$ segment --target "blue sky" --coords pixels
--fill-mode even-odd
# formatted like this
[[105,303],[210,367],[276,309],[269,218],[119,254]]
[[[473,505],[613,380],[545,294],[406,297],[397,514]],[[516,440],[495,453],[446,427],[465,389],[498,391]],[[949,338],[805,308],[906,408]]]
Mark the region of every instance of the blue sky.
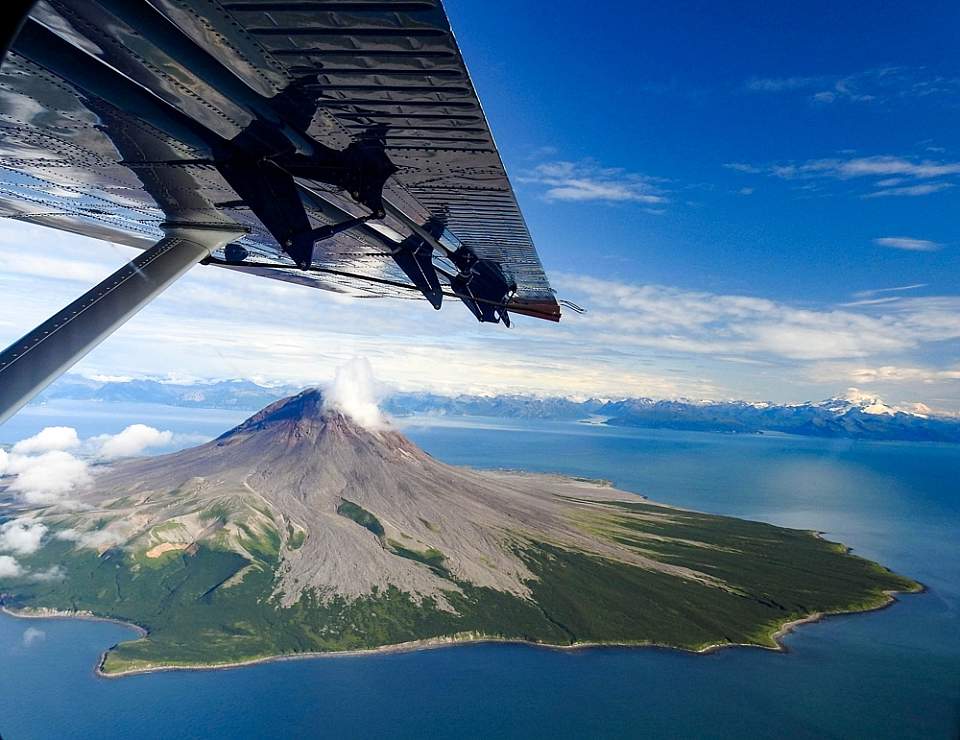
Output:
[[[347,355],[364,354],[390,385],[456,391],[719,397],[793,401],[825,397],[855,385],[901,404],[921,402],[945,411],[960,412],[960,56],[957,52],[958,3],[629,3],[551,3],[448,0],[446,6],[539,251],[558,293],[588,307],[586,317],[569,316],[559,327],[524,320],[512,331],[477,325],[454,305],[437,315],[423,305],[346,301],[303,289],[199,269],[82,363],[85,373],[203,377],[247,376],[302,382],[324,379]],[[13,289],[0,295],[0,339],[12,340],[131,255],[129,251],[37,229],[29,261],[15,255],[25,231],[0,231],[0,269]],[[317,314],[316,326],[257,316],[237,332],[231,313],[256,301]],[[71,278],[51,281],[42,261],[56,260]]]
[[[586,15],[581,3],[552,2],[546,15],[537,3],[483,3],[454,0],[447,6],[503,153],[517,183],[523,207],[549,267],[595,272],[605,259],[618,261],[618,273],[632,279],[721,292],[743,292],[801,301],[843,300],[853,292],[909,282],[955,292],[960,286],[960,249],[944,249],[935,255],[879,250],[873,239],[906,235],[957,248],[955,170],[952,177],[895,174],[921,162],[956,164],[960,107],[960,56],[955,48],[960,6],[954,3],[906,3],[599,3]],[[624,170],[619,179],[650,178],[651,192],[660,192],[667,200],[648,209],[635,202],[544,203],[543,190],[519,177],[543,158]],[[886,176],[844,176],[842,163],[887,156]],[[919,185],[943,188],[926,196],[878,194]],[[803,173],[804,165],[836,159],[837,167]]]

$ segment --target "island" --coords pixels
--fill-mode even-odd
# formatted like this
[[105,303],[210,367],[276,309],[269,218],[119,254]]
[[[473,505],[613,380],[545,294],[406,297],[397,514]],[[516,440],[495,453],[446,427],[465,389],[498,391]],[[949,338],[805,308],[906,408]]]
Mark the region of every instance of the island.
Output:
[[700,652],[738,644],[780,650],[779,638],[795,624],[833,614],[867,611],[890,604],[894,593],[920,591],[921,585],[812,532],[671,507],[596,481],[538,474],[458,468],[435,460],[391,427],[367,429],[324,403],[321,392],[310,390],[274,403],[212,442],[169,455],[118,462],[102,470],[74,508],[34,508],[17,515],[45,525],[43,545],[21,560],[21,573],[0,577],[0,600],[15,615],[67,615],[114,619],[140,627],[140,636],[107,650],[98,669],[107,677],[154,670],[231,666],[284,657],[415,648],[472,641],[514,641],[568,649],[598,645],[660,646]]

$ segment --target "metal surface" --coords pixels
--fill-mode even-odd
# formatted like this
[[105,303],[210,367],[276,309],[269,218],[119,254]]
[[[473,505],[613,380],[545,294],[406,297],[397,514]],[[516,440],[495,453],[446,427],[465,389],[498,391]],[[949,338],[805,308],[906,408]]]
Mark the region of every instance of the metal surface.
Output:
[[[482,320],[506,320],[506,310],[556,320],[561,313],[532,243],[440,0],[343,0],[316,2],[260,0],[47,0],[38,4],[0,69],[0,215],[144,247],[161,238],[163,220],[237,222],[249,230],[237,243],[257,265],[256,274],[359,296],[426,297],[438,306],[443,293],[458,295]],[[459,249],[486,277],[469,277],[450,256]],[[380,152],[395,170],[380,193],[384,165],[373,152]],[[362,224],[353,220],[375,215],[382,194],[386,215]],[[464,279],[480,292],[472,305],[465,297]],[[325,227],[340,223],[358,224],[339,233]],[[302,273],[288,268],[311,262],[315,268]]]
[[0,354],[0,424],[164,290],[192,266],[243,234],[241,230],[183,224],[168,224],[164,227],[168,235],[31,332],[15,342]]

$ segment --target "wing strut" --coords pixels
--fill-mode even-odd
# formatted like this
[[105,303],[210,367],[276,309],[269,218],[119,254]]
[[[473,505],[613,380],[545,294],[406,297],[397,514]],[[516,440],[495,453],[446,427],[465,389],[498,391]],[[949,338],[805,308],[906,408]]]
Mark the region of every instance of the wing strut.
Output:
[[168,287],[195,264],[246,232],[232,224],[205,225],[168,223],[163,225],[166,236],[149,249],[0,353],[0,423],[2,423]]

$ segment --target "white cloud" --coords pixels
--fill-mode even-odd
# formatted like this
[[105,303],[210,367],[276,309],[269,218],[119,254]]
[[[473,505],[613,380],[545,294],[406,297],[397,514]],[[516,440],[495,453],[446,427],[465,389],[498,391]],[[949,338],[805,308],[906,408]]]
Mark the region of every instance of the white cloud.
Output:
[[804,90],[822,83],[823,77],[801,76],[794,76],[783,78],[754,78],[746,82],[745,87],[748,91],[755,92],[768,92],[772,93],[788,91]]
[[[461,306],[449,306],[437,313],[423,301],[330,299],[324,292],[206,266],[194,270],[125,326],[78,367],[78,373],[141,377],[147,367],[152,375],[185,378],[248,378],[302,385],[318,385],[353,357],[366,357],[392,388],[450,393],[532,393],[537,395],[761,398],[789,401],[835,393],[837,379],[814,382],[808,378],[809,365],[826,361],[848,361],[868,365],[923,366],[930,342],[946,342],[956,335],[960,297],[909,298],[862,306],[789,303],[752,296],[727,295],[611,280],[588,284],[583,275],[549,274],[559,294],[590,309],[584,317],[567,312],[559,325],[519,317],[512,330],[477,323]],[[10,341],[76,296],[76,285],[51,282],[46,290],[0,291],[0,331]],[[40,248],[71,256],[97,255],[104,245],[30,226],[27,237]],[[927,397],[942,406],[960,405],[960,394],[942,386],[900,384],[905,398]],[[788,333],[802,330],[805,346],[790,347]]]
[[4,475],[8,466],[9,456],[5,449],[0,449],[0,476]]
[[92,480],[85,461],[69,453],[58,450],[54,450],[33,456],[15,454],[10,456],[7,467],[7,473],[17,476],[9,485],[10,490],[19,494],[26,503],[37,505],[49,505],[59,503],[67,503],[69,495],[76,490],[90,484]]
[[0,555],[0,578],[14,578],[21,577],[24,573],[23,569],[15,558],[5,555]]
[[927,195],[951,188],[956,184],[951,179],[960,175],[960,162],[923,159],[909,156],[875,155],[843,158],[825,158],[796,162],[785,162],[762,165],[743,163],[726,163],[726,168],[747,174],[763,174],[788,181],[821,180],[851,181],[864,180],[873,190],[861,194],[861,198],[898,197],[915,197]]
[[374,378],[372,368],[368,360],[361,358],[355,358],[336,369],[333,380],[324,389],[324,406],[341,412],[362,426],[369,429],[381,429],[386,423],[378,403],[384,391]]
[[604,168],[589,159],[580,162],[558,161],[543,163],[519,178],[521,182],[537,184],[545,187],[544,198],[551,201],[579,201],[634,202],[652,205],[667,203],[668,199],[655,178],[628,172],[619,168]]
[[808,101],[816,104],[851,103],[871,103],[915,100],[919,98],[953,100],[960,91],[960,78],[931,75],[923,68],[887,66],[845,75],[796,76],[776,78],[753,78],[744,83],[744,89],[751,93],[800,94]]
[[886,197],[918,197],[935,193],[954,187],[955,183],[941,182],[914,185],[880,189],[870,193],[864,194],[860,197],[867,199]]
[[34,571],[29,573],[27,577],[33,581],[46,582],[63,580],[65,578],[66,574],[62,566],[54,565],[43,571]]
[[29,647],[40,641],[44,640],[46,636],[45,631],[34,627],[28,627],[24,632],[22,636],[22,643],[24,647]]
[[39,520],[24,517],[11,520],[0,525],[0,551],[12,552],[17,555],[31,555],[39,549],[42,540],[47,531],[47,527]]
[[72,529],[58,530],[53,534],[56,539],[75,542],[78,547],[101,550],[124,544],[136,530],[132,524],[121,521],[115,521],[101,529],[85,531],[80,531]]
[[774,165],[770,173],[785,179],[809,177],[831,177],[839,179],[848,179],[864,177],[887,177],[895,175],[919,179],[929,179],[960,174],[960,162],[941,162],[930,160],[918,160],[909,157],[886,155],[864,156],[845,159],[831,158],[811,160],[798,164]]
[[155,428],[141,424],[135,424],[127,427],[116,435],[102,435],[92,438],[88,441],[96,448],[98,457],[107,460],[111,460],[138,455],[149,448],[166,446],[172,443],[174,435],[171,431],[161,431]]
[[724,168],[747,174],[761,174],[765,172],[763,168],[749,163],[739,162],[727,162],[722,165]]
[[93,286],[108,276],[110,271],[102,266],[88,262],[31,254],[20,249],[12,254],[0,248],[0,258],[3,262],[4,275],[11,275],[32,277],[47,278],[54,275],[63,280],[76,281]]
[[945,381],[960,381],[960,366],[949,368],[937,368],[889,365],[875,366],[828,364],[812,368],[812,376],[820,380],[843,378],[847,381],[865,385],[870,384],[878,384],[921,383],[926,384]]
[[881,294],[892,293],[896,293],[915,290],[927,287],[927,283],[914,283],[906,285],[860,291],[854,294],[855,298],[866,299]]
[[906,237],[884,237],[873,239],[874,243],[880,246],[909,251],[913,251],[930,252],[942,249],[943,244],[928,240]]
[[79,446],[80,441],[76,430],[70,427],[58,426],[54,427],[46,427],[37,434],[29,438],[17,442],[12,449],[13,453],[26,455],[58,450],[67,450]]
[[556,276],[558,285],[585,296],[584,301],[592,310],[578,322],[593,330],[582,340],[623,347],[632,345],[693,354],[742,356],[803,361],[863,357],[909,350],[927,342],[960,338],[960,322],[956,321],[960,298],[908,298],[878,311],[854,311],[843,308],[814,310],[760,298],[689,291],[654,285],[636,285],[560,274]]
[[129,375],[115,375],[95,373],[83,376],[93,381],[105,383],[110,383],[129,382],[135,379],[134,377]]

